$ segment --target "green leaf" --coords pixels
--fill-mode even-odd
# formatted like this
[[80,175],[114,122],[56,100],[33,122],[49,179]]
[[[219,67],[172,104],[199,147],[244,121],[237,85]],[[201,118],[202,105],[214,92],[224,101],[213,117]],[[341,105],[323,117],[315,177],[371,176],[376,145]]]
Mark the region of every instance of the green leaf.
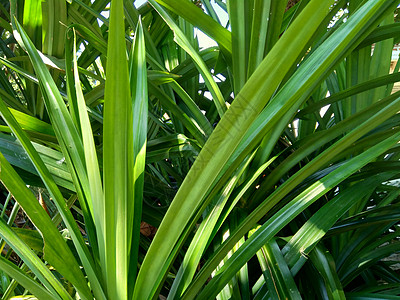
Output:
[[[52,175],[56,184],[75,192],[75,190],[69,171],[62,153],[48,147],[35,143],[32,144],[42,159]],[[13,137],[8,135],[0,134],[0,151],[6,158],[8,162],[14,166],[29,172],[35,175],[39,175],[26,152],[19,142]]]
[[164,71],[160,71],[152,70],[153,71],[148,71],[148,79],[152,81],[154,83],[159,85],[162,84],[172,82],[179,79],[182,76]]
[[[45,244],[44,254],[48,261],[58,268],[60,273],[76,284],[77,288],[81,291],[83,297],[89,299],[90,292],[78,265],[69,249],[66,245],[57,229],[52,223],[50,218],[40,205],[37,200],[25,185],[16,172],[12,168],[2,154],[0,154],[1,171],[0,175],[0,179],[7,188],[13,194],[15,198],[31,219],[43,236]],[[0,112],[2,116],[15,131],[19,135],[22,131],[18,126],[15,120],[5,106],[0,100]],[[71,265],[65,265],[65,259],[70,260]],[[34,152],[33,156],[38,156],[37,152],[33,149],[28,149]],[[38,158],[42,165],[45,169],[43,162]],[[62,202],[64,205],[64,200],[61,195]],[[48,169],[43,173],[48,173]],[[33,148],[31,144],[28,145]]]
[[[47,267],[33,252],[17,235],[3,220],[0,220],[0,235],[13,249],[21,259],[25,262],[38,278],[46,288],[50,291],[54,298],[72,300],[71,296],[67,292],[62,285],[54,276]],[[3,169],[3,163],[2,166]]]
[[245,83],[247,78],[247,61],[248,53],[247,42],[246,38],[248,38],[247,34],[248,32],[247,27],[250,26],[249,22],[246,18],[246,12],[250,10],[245,9],[247,5],[252,5],[253,1],[231,0],[227,2],[228,6],[228,10],[232,29],[232,58],[234,85],[234,93],[238,94]]
[[[204,197],[209,189],[214,185],[220,171],[224,168],[225,164],[252,122],[253,118],[257,116],[274,92],[295,59],[293,53],[299,51],[305,46],[313,31],[317,29],[325,14],[329,11],[330,3],[317,1],[312,1],[303,12],[295,21],[293,25],[278,42],[237,96],[213,132],[185,179],[169,209],[154,239],[146,256],[139,274],[136,287],[138,297],[145,299],[152,296],[164,276],[160,271],[168,258],[175,245],[195,211],[201,206]],[[301,36],[292,28],[298,28],[297,25],[308,28]],[[146,278],[155,278],[151,283]]]
[[220,116],[222,117],[226,110],[227,109],[224,98],[217,84],[213,79],[212,75],[203,61],[200,56],[190,43],[180,28],[176,25],[174,21],[162,7],[153,0],[148,0],[152,5],[162,17],[174,33],[174,39],[178,45],[179,45],[190,55],[197,67],[200,73],[203,77],[209,90],[213,97],[213,101],[217,109]]
[[390,38],[395,38],[397,41],[400,36],[399,37],[399,32],[400,24],[398,23],[392,23],[394,24],[389,24],[383,25],[383,24],[374,30],[356,49],[360,49],[364,47],[383,40]]
[[158,87],[154,85],[151,81],[148,86],[149,92],[151,94],[158,98],[160,101],[173,115],[175,117],[184,124],[186,129],[190,132],[200,145],[204,145],[206,138],[205,133],[202,129],[202,127],[178,106],[176,104],[169,96]]
[[[260,247],[268,241],[296,216],[302,211],[344,179],[369,162],[398,142],[400,138],[400,134],[398,133],[371,148],[339,167],[317,182],[313,184],[294,199],[260,227],[232,256],[216,274],[198,296],[199,299],[209,299],[216,295],[220,289],[224,287],[229,280],[242,266],[247,261],[257,252]],[[187,299],[193,291],[188,289],[188,292],[183,299]]]
[[[326,204],[304,224],[290,240],[283,250],[282,250],[285,255],[285,258],[292,270],[295,274],[304,262],[302,257],[307,256],[319,241],[343,214],[361,199],[372,192],[381,182],[390,179],[394,174],[390,173],[366,179],[348,188]],[[318,223],[318,228],[314,225]],[[298,262],[300,266],[296,265]],[[293,271],[293,268],[297,270]]]
[[0,259],[0,269],[6,273],[20,284],[25,288],[35,295],[39,299],[59,299],[59,298],[44,288],[20,269],[14,264],[8,260],[1,256]]
[[223,27],[211,18],[211,17],[204,13],[197,7],[194,4],[184,0],[174,0],[170,1],[160,0],[155,0],[159,3],[165,6],[170,10],[184,18],[192,24],[197,27],[212,38],[216,40],[219,45],[229,53],[232,53],[231,35],[230,32]]
[[336,268],[333,257],[331,255],[327,250],[324,251],[320,246],[316,246],[311,253],[309,257],[314,266],[318,271],[325,283],[326,291],[326,295],[327,293],[329,299],[335,300],[346,299],[341,283],[338,276],[336,272]]
[[36,118],[19,111],[13,109],[9,109],[17,121],[24,130],[27,130],[36,132],[52,136],[56,136],[55,135],[54,131],[51,125]]
[[79,126],[82,136],[85,158],[86,169],[89,183],[95,226],[96,224],[97,243],[104,246],[99,248],[100,253],[101,251],[100,257],[106,256],[105,255],[104,221],[105,219],[103,197],[104,197],[97,154],[93,137],[92,127],[88,115],[86,105],[80,83],[78,69],[76,54],[76,39],[74,33],[73,61],[74,83],[76,96],[78,119],[80,123]]
[[[213,201],[213,208],[209,210],[201,223],[186,252],[184,259],[180,268],[178,271],[170,292],[168,296],[169,299],[179,299],[191,281],[196,271],[197,267],[204,252],[211,239],[215,237],[216,233],[227,216],[232,210],[242,196],[250,185],[251,184],[247,184],[240,193],[236,196],[232,202],[229,201],[229,198],[240,177],[251,160],[249,159],[239,169],[237,173],[215,198]],[[257,175],[258,175],[263,171],[270,162],[268,162]],[[230,207],[226,213],[226,206]],[[253,180],[259,176],[253,176]]]
[[400,298],[400,296],[390,295],[379,294],[369,293],[346,293],[346,299],[353,300],[399,300]]
[[130,208],[134,200],[133,187],[133,170],[134,166],[133,153],[133,137],[132,118],[133,112],[130,94],[127,54],[125,45],[123,0],[116,0],[111,3],[109,35],[108,42],[107,78],[105,89],[103,140],[104,145],[103,154],[104,214],[105,218],[104,225],[105,244],[101,246],[105,248],[104,254],[101,258],[102,269],[107,287],[108,298],[116,299],[128,299],[128,283],[129,261],[131,233],[132,210]]
[[42,50],[45,54],[59,58],[63,58],[65,49],[65,33],[67,21],[67,3],[64,1],[46,0],[41,2],[42,14],[42,39],[43,43]]
[[[81,207],[84,209],[86,226],[91,227],[92,223],[90,194],[88,186],[86,170],[84,165],[82,141],[74,125],[63,100],[47,68],[38,53],[20,25],[16,21],[15,25],[17,29],[18,40],[25,48],[30,56],[36,72],[40,81],[40,85],[48,113],[54,126],[56,135],[64,154],[76,187],[81,198]],[[3,107],[1,111],[2,115],[27,152],[30,158],[55,202],[64,222],[69,230],[80,258],[88,275],[91,286],[96,297],[103,299],[102,293],[103,293],[99,280],[94,261],[83,239],[72,215],[65,203],[63,198],[48,170],[17,122],[8,113],[8,109],[3,105]],[[92,247],[96,248],[96,239],[91,237]],[[89,230],[88,233],[94,235],[94,230]],[[83,194],[82,188],[85,189]]]
[[263,271],[270,294],[273,295],[279,299],[302,299],[296,285],[293,277],[278,245],[275,239],[271,239],[267,244],[262,247],[257,254],[259,260],[264,261],[265,266]]
[[133,199],[128,204],[128,237],[133,237],[128,240],[130,252],[129,262],[130,264],[129,274],[130,290],[129,294],[133,294],[134,285],[131,283],[135,281],[137,274],[138,254],[139,250],[140,230],[142,215],[143,189],[144,185],[144,175],[146,159],[147,138],[148,110],[147,70],[146,61],[145,41],[141,19],[140,18],[137,26],[130,56],[129,70],[132,98],[131,97],[133,114],[132,120],[131,131],[128,131],[132,139],[132,149],[129,149],[131,153],[129,160],[133,159],[133,170],[129,173],[130,177],[128,182],[131,182],[129,193],[133,195]]
[[[32,250],[39,252],[43,252],[44,244],[43,239],[39,231],[30,229],[21,228],[15,227],[13,230]],[[61,244],[61,246],[66,246],[62,244]]]
[[[248,65],[248,78],[252,74],[263,59],[265,57],[268,27],[273,24],[269,20],[272,0],[255,0],[254,4],[250,42],[249,48]],[[232,62],[235,63],[235,61]]]

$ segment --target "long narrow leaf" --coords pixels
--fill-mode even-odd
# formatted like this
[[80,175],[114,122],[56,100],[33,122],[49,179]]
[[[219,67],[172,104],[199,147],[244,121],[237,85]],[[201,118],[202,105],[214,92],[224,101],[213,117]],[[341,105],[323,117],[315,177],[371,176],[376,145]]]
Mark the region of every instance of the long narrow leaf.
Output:
[[224,98],[218,86],[215,81],[214,81],[210,72],[207,68],[204,62],[195,50],[179,27],[163,8],[157,3],[153,0],[148,1],[154,6],[157,11],[163,18],[174,33],[175,41],[190,55],[197,67],[200,73],[203,77],[213,97],[213,100],[220,116],[222,117],[225,112],[227,108]]
[[[51,264],[64,276],[76,286],[83,296],[89,299],[91,294],[84,277],[73,255],[57,229],[53,224],[47,213],[41,206],[30,190],[26,187],[24,183],[8,162],[7,162],[4,157],[0,152],[0,164],[1,166],[0,179],[25,211],[44,239],[45,246],[43,250],[45,259]],[[67,266],[65,263],[66,260],[70,262]]]
[[132,294],[134,286],[132,283],[136,280],[139,247],[140,233],[140,229],[142,217],[142,210],[144,179],[144,174],[146,158],[147,136],[148,110],[147,73],[145,43],[143,29],[141,19],[139,19],[132,48],[129,67],[132,98],[133,120],[132,127],[133,149],[132,157],[134,165],[132,175],[134,176],[128,181],[132,182],[130,186],[132,188],[129,192],[134,194],[133,202],[128,203],[128,237],[130,252],[131,254],[129,259],[130,263],[129,277],[130,287],[130,294]]
[[54,181],[54,180],[37,152],[21,128],[2,101],[0,101],[0,113],[15,134],[27,153],[35,168],[40,175],[46,187],[53,198],[60,213],[70,232],[83,264],[84,264],[86,270],[89,274],[90,278],[94,285],[94,290],[96,294],[100,288],[96,273],[94,271],[94,263],[87,247],[83,239],[72,215],[70,211],[66,205],[61,193]]
[[210,17],[202,12],[201,10],[191,3],[183,0],[174,0],[172,1],[158,0],[156,1],[165,6],[169,9],[181,16],[209,35],[217,41],[228,53],[232,53],[231,35],[229,31],[225,29],[219,24]]
[[53,295],[25,273],[19,268],[11,262],[4,258],[0,256],[0,267],[2,271],[6,272],[9,276],[13,278],[20,284],[25,288],[35,295],[39,299],[59,299]]
[[[307,207],[321,196],[331,189],[345,178],[349,176],[354,172],[375,158],[380,154],[383,153],[399,141],[400,137],[399,132],[391,137],[369,149],[355,158],[335,170],[318,182],[316,182],[294,199],[277,213],[270,219],[246,241],[244,245],[236,252],[232,256],[217,273],[217,275],[209,282],[207,286],[199,295],[199,299],[208,299],[217,293],[242,266],[244,261],[248,261],[264,243],[265,243],[285,225]],[[188,299],[190,293],[187,293],[184,299]],[[194,289],[189,292],[193,293]]]
[[13,249],[24,261],[39,279],[54,296],[59,299],[65,299],[72,300],[71,296],[67,292],[59,281],[55,277],[50,271],[47,267],[36,255],[17,235],[1,218],[0,223],[0,235]]
[[[191,169],[169,209],[150,247],[140,271],[135,291],[138,298],[151,298],[157,286],[165,276],[159,272],[187,224],[190,216],[194,214],[195,209],[201,205],[204,196],[213,184],[220,171],[238,143],[238,137],[243,136],[254,117],[260,112],[283,78],[285,72],[294,61],[293,52],[305,46],[313,31],[317,29],[324,16],[329,10],[330,2],[311,1],[301,16],[296,19],[298,25],[292,27],[305,26],[308,30],[300,38],[297,32],[288,30],[269,54],[237,96],[229,109],[219,123]],[[147,281],[149,277],[157,279],[152,282]],[[292,53],[286,57],[285,53]],[[310,18],[311,15],[318,18]]]
[[123,0],[114,0],[111,4],[108,46],[107,75],[105,90],[103,141],[104,145],[103,170],[105,222],[104,226],[105,242],[105,257],[101,257],[104,277],[106,281],[108,297],[114,299],[128,299],[128,273],[130,248],[129,248],[131,236],[128,236],[132,224],[128,224],[132,219],[129,214],[133,212],[129,208],[134,199],[132,181],[133,177],[130,173],[134,168],[132,137],[132,108],[130,92],[127,56],[125,42],[123,11]]

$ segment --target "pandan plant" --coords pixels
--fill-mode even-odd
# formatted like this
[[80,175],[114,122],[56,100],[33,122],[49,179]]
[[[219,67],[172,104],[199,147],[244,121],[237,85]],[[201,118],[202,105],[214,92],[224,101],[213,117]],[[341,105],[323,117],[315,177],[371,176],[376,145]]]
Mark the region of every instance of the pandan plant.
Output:
[[[2,299],[96,299],[100,300],[195,299],[400,299],[400,276],[398,271],[400,183],[400,92],[396,92],[400,65],[392,61],[392,48],[400,39],[400,25],[396,23],[399,0],[310,0],[291,1],[271,0],[149,0],[142,5],[126,0],[24,0],[1,0],[0,5],[0,64],[0,182],[0,231],[1,243],[0,270]],[[199,31],[213,39],[215,46],[199,47]]]

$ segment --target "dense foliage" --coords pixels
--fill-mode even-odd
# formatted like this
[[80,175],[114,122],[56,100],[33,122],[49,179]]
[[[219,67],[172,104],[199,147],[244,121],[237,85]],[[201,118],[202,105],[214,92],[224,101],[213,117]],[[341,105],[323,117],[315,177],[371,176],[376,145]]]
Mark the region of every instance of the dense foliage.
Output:
[[[392,48],[400,39],[400,23],[396,23],[399,0],[311,0],[291,1],[269,0],[151,0],[140,6],[128,0],[9,0],[0,0],[0,115],[0,199],[1,219],[0,292],[3,298],[74,299],[362,299],[400,299],[399,251],[400,163],[400,92],[394,92],[394,84],[400,80],[399,64],[392,65]],[[200,30],[216,42],[216,46],[200,49],[197,34]]]

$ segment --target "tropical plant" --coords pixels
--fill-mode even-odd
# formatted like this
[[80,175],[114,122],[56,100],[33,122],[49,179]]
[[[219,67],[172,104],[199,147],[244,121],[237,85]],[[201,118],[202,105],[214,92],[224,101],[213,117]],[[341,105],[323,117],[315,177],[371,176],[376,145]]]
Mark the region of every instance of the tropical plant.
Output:
[[[290,1],[268,0],[150,0],[138,8],[133,1],[112,0],[44,0],[1,0],[0,5],[1,51],[0,94],[0,141],[1,219],[0,291],[3,298],[78,299],[400,299],[400,275],[396,266],[400,244],[399,223],[400,93],[393,87],[400,79],[398,63],[390,72],[393,46],[400,40],[400,23],[396,23],[398,0],[310,0]],[[213,39],[217,45],[201,49],[196,35],[200,30]]]

